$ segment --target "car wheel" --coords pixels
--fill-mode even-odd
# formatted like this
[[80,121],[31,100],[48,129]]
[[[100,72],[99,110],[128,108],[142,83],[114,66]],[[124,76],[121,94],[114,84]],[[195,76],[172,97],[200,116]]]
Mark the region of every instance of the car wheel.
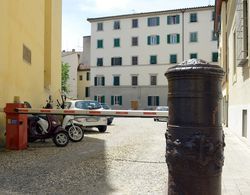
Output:
[[78,142],[82,140],[84,136],[84,132],[82,128],[76,125],[73,126],[73,125],[70,126],[65,129],[68,131],[69,139],[74,142]]
[[57,132],[53,138],[53,142],[54,142],[56,146],[61,147],[63,147],[67,145],[69,141],[69,137],[67,132],[65,131],[59,131],[58,134]]
[[107,130],[107,126],[98,126],[98,128],[99,132],[103,132],[102,133],[106,131]]

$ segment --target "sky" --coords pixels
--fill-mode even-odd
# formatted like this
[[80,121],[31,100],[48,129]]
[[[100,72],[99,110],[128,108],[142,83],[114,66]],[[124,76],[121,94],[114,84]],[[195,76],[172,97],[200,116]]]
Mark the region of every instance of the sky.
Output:
[[168,10],[173,9],[193,7],[213,5],[215,0],[62,0],[62,50],[71,51],[73,48],[77,51],[82,51],[83,36],[91,35],[91,24],[87,20],[87,18],[92,18],[128,14],[146,12]]

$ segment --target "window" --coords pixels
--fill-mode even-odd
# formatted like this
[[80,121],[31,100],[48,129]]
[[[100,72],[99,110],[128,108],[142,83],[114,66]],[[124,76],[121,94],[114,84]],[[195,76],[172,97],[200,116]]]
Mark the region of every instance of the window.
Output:
[[157,85],[157,75],[150,75],[150,85]]
[[83,80],[83,76],[81,74],[79,77],[79,80]]
[[138,19],[132,19],[132,28],[138,28]]
[[148,106],[159,106],[159,96],[148,96]]
[[122,96],[111,96],[111,105],[122,105]]
[[111,60],[111,65],[113,66],[118,65],[122,65],[122,57],[112,57]]
[[103,66],[103,58],[97,58],[97,66]]
[[147,41],[148,45],[156,45],[160,43],[160,36],[158,35],[152,35],[147,37]]
[[113,85],[115,86],[119,86],[120,84],[120,76],[113,76]]
[[114,41],[114,47],[120,47],[120,39],[119,38],[115,38]]
[[171,54],[170,57],[170,63],[172,64],[177,63],[177,55],[175,54]]
[[97,23],[97,31],[103,31],[103,23]]
[[138,46],[138,37],[132,37],[132,46]]
[[212,31],[212,41],[217,41],[217,33],[216,35],[215,31]]
[[103,48],[103,40],[97,40],[97,48]]
[[195,32],[190,32],[190,42],[197,42],[198,39],[197,34],[199,33]]
[[190,55],[190,59],[197,59],[197,53],[191,53]]
[[180,34],[168,34],[167,37],[167,43],[169,44],[173,44],[180,43]]
[[105,96],[101,95],[96,95],[95,97],[94,95],[94,100],[100,102],[101,103],[105,103]]
[[160,18],[158,17],[151,17],[153,18],[148,18],[148,26],[159,26],[160,22]]
[[89,97],[89,87],[85,87],[85,97]]
[[167,24],[171,25],[172,24],[179,24],[180,22],[180,16],[178,15],[174,15],[172,16],[167,16]]
[[90,72],[87,72],[86,76],[86,80],[90,80]]
[[105,77],[103,76],[96,76],[94,79],[94,86],[105,86]]
[[138,56],[132,56],[132,65],[138,65]]
[[151,55],[150,58],[150,64],[157,64],[157,56],[155,55]]
[[136,75],[132,75],[131,78],[131,85],[133,86],[137,86],[138,84],[138,76]]
[[215,11],[212,11],[212,18],[211,16],[212,20],[215,20]]
[[218,52],[213,52],[212,55],[212,62],[218,62]]
[[114,30],[120,29],[120,21],[114,21],[113,29],[116,29]]
[[190,13],[190,22],[197,22],[197,13]]

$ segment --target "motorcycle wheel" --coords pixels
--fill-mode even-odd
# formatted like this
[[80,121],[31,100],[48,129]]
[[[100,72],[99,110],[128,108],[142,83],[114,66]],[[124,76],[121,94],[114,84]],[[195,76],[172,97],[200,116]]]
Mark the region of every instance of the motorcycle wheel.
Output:
[[68,144],[69,140],[68,133],[65,131],[59,131],[59,132],[55,134],[53,138],[53,142],[54,142],[56,146],[60,147],[64,147]]
[[69,138],[70,140],[74,142],[78,142],[82,140],[84,136],[84,132],[82,128],[79,126],[76,125],[72,126],[72,125],[66,128],[68,132]]

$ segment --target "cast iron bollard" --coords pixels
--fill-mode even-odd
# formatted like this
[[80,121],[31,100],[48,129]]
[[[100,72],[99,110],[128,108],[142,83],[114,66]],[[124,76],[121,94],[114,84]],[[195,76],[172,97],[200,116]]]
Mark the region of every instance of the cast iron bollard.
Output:
[[204,61],[194,59],[185,61],[180,64],[168,69],[165,75],[168,80],[168,99],[169,113],[168,128],[166,132],[166,160],[169,172],[168,181],[168,195],[221,195],[221,178],[222,168],[224,161],[224,135],[221,123],[221,82],[224,74],[223,69],[216,65],[211,65]]

